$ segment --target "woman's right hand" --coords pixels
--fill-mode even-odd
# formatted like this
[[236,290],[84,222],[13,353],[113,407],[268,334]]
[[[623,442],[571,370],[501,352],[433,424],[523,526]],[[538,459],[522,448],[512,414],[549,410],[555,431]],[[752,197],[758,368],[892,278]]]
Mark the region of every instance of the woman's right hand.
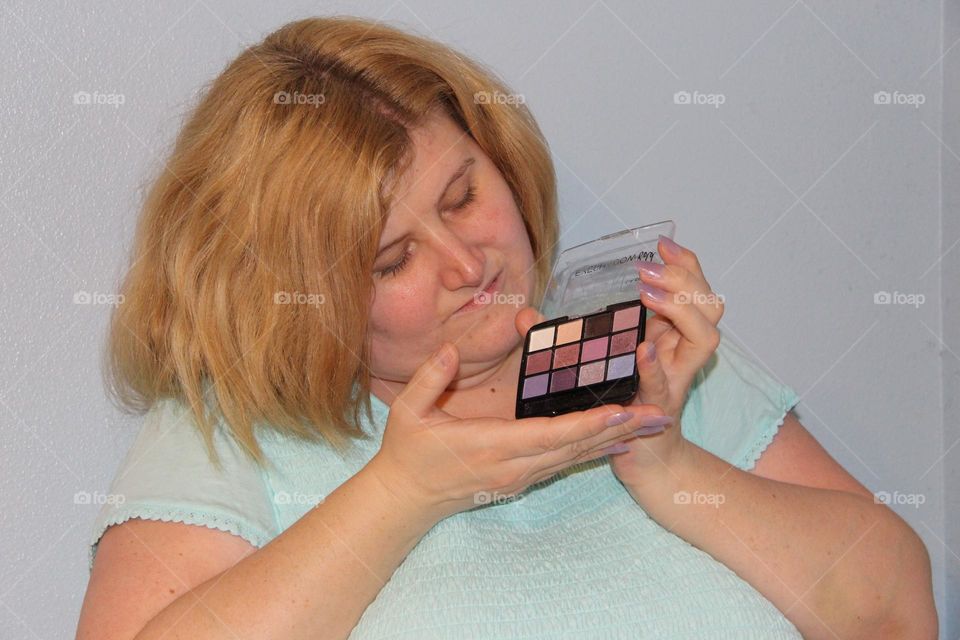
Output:
[[553,417],[539,417],[514,420],[490,417],[486,418],[459,419],[438,408],[436,402],[455,376],[459,365],[459,354],[454,344],[444,343],[434,355],[423,363],[392,404],[380,449],[366,466],[398,499],[410,501],[411,506],[425,510],[439,519],[490,501],[491,493],[496,499],[510,497],[574,464],[602,457],[607,447],[635,437],[636,421],[629,425],[634,416],[664,415],[657,405],[632,405],[628,411],[617,403]]

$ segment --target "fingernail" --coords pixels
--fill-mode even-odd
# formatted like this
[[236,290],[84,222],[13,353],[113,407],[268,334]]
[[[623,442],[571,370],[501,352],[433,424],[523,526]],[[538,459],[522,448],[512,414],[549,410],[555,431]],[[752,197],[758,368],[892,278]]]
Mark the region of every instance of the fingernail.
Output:
[[646,284],[641,281],[638,285],[638,289],[641,295],[645,295],[655,302],[665,302],[667,299],[667,292],[663,290]]
[[434,353],[434,358],[437,363],[441,365],[445,365],[448,359],[446,345],[444,344]]
[[680,246],[668,237],[660,234],[659,239],[663,242],[665,250],[670,254],[674,256],[679,255],[681,248]]
[[647,261],[639,261],[636,263],[638,269],[644,274],[652,278],[658,279],[663,277],[664,270],[664,266],[658,263]]
[[664,431],[666,427],[662,426],[653,426],[649,427],[645,427],[635,430],[633,433],[638,436],[643,436],[656,434]]
[[653,363],[656,358],[656,352],[655,343],[649,342],[647,345],[646,351],[644,355],[645,358],[648,363]]
[[630,447],[625,443],[618,443],[603,450],[603,454],[613,454],[624,453],[630,450]]
[[633,418],[635,414],[631,412],[619,412],[609,416],[606,421],[606,426],[610,427],[625,423],[629,421]]
[[662,426],[670,424],[674,421],[671,416],[664,415],[662,416],[642,416],[640,419],[640,424],[645,427],[658,426]]

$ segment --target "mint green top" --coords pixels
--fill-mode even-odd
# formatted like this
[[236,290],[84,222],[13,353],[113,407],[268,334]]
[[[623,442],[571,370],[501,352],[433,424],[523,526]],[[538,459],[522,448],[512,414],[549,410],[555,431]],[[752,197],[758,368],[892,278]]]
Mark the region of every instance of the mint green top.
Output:
[[[802,638],[796,629],[763,595],[727,567],[653,521],[615,478],[606,457],[578,465],[532,486],[514,500],[485,504],[442,520],[421,539],[366,610],[350,637],[356,639],[493,638],[713,638],[729,640]],[[215,442],[225,468],[221,474],[209,462],[200,437],[185,406],[172,399],[155,404],[111,485],[111,493],[124,498],[103,506],[95,521],[90,547],[91,568],[98,541],[108,526],[133,518],[181,522],[228,531],[260,547],[282,532],[364,465],[379,447],[389,408],[373,396],[373,420],[363,426],[375,438],[358,442],[357,452],[343,460],[331,448],[266,431],[258,436],[272,465],[263,470],[247,460],[221,424]],[[744,470],[751,469],[798,398],[794,390],[769,377],[741,349],[722,337],[719,348],[693,382],[683,413],[682,430],[687,439]]]

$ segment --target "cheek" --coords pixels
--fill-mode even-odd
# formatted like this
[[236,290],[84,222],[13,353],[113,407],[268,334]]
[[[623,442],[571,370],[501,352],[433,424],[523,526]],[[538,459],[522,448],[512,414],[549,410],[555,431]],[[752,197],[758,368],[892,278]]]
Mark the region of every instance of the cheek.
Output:
[[402,284],[391,283],[383,287],[377,292],[371,311],[371,328],[377,333],[387,336],[399,336],[420,334],[434,322],[433,294],[427,290],[429,283],[419,280]]

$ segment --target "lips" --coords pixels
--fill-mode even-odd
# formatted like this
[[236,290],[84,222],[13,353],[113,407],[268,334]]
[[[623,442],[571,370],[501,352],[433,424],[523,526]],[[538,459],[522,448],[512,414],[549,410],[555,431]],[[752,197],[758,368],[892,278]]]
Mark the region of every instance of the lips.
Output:
[[460,307],[455,313],[459,314],[460,313],[476,309],[486,305],[479,303],[477,299],[481,294],[485,294],[491,296],[497,291],[501,283],[502,270],[494,278],[486,287],[481,290],[476,292],[467,303]]

